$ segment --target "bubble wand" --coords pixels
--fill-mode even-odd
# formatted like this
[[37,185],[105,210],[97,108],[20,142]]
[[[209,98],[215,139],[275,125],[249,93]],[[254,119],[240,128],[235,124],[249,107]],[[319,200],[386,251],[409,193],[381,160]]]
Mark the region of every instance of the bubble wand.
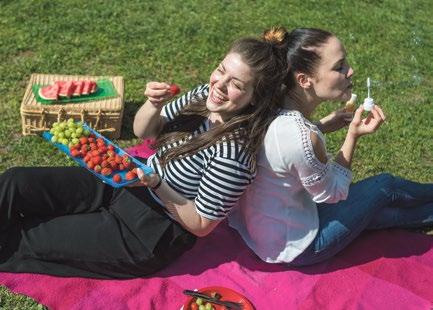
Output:
[[364,99],[364,101],[363,106],[365,111],[371,111],[373,109],[374,105],[374,99],[370,97],[370,92],[371,82],[369,76],[367,79],[367,87],[368,97]]

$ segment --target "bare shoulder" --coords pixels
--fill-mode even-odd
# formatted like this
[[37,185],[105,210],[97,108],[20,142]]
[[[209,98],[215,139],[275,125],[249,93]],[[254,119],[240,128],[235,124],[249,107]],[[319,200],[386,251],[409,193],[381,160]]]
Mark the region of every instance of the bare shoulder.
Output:
[[317,133],[316,133],[312,131],[310,133],[310,138],[312,145],[314,153],[317,159],[324,164],[326,164],[328,160],[326,150],[323,142],[320,138]]

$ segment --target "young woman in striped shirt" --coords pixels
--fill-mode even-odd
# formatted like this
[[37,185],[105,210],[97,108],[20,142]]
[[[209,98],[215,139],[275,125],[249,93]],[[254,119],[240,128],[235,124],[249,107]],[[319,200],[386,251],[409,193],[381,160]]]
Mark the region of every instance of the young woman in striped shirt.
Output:
[[162,268],[193,246],[195,239],[211,232],[226,216],[255,175],[255,153],[260,146],[267,127],[279,109],[281,86],[287,64],[285,60],[285,39],[274,37],[263,40],[246,38],[235,42],[226,56],[211,75],[209,84],[200,86],[166,105],[172,98],[168,83],[148,82],[145,93],[149,100],[139,109],[134,121],[134,133],[140,137],[155,136],[157,153],[147,161],[156,173],[149,176],[140,175],[142,181],[134,186],[114,190],[83,169],[76,167],[52,168],[11,168],[0,177],[0,271],[45,273],[61,276],[76,276],[100,278],[127,278],[146,275]]

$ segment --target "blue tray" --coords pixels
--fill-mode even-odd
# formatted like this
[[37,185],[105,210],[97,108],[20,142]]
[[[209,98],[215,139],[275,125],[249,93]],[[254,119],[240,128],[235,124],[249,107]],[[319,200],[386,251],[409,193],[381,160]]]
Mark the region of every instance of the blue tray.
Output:
[[[60,143],[55,143],[51,142],[52,134],[48,131],[43,131],[42,137],[61,151],[68,155],[72,159],[80,165],[80,166],[85,168],[96,176],[104,182],[116,188],[122,187],[132,183],[136,182],[140,179],[136,178],[131,180],[124,180],[127,171],[115,171],[115,173],[119,173],[122,177],[122,182],[117,183],[112,180],[112,176],[113,174],[106,176],[98,173],[93,170],[88,168],[86,164],[82,158],[73,157],[70,152],[69,147]],[[147,175],[154,173],[153,169],[145,164],[136,159],[125,151],[116,145],[111,141],[103,136],[93,129],[86,124],[83,124],[83,128],[88,130],[92,133],[98,138],[102,138],[107,145],[113,145],[115,149],[116,154],[122,156],[126,154],[130,157],[131,161]]]

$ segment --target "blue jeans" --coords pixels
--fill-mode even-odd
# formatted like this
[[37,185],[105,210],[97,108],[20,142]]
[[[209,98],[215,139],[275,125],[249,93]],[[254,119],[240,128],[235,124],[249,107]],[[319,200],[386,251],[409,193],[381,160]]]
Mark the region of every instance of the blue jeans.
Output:
[[318,204],[319,224],[318,234],[308,248],[289,264],[293,266],[303,266],[318,263],[331,257],[342,250],[364,230],[396,227],[401,228],[416,228],[433,225],[433,184],[424,184],[413,182],[387,174],[380,174],[351,185],[347,199],[334,204]]

